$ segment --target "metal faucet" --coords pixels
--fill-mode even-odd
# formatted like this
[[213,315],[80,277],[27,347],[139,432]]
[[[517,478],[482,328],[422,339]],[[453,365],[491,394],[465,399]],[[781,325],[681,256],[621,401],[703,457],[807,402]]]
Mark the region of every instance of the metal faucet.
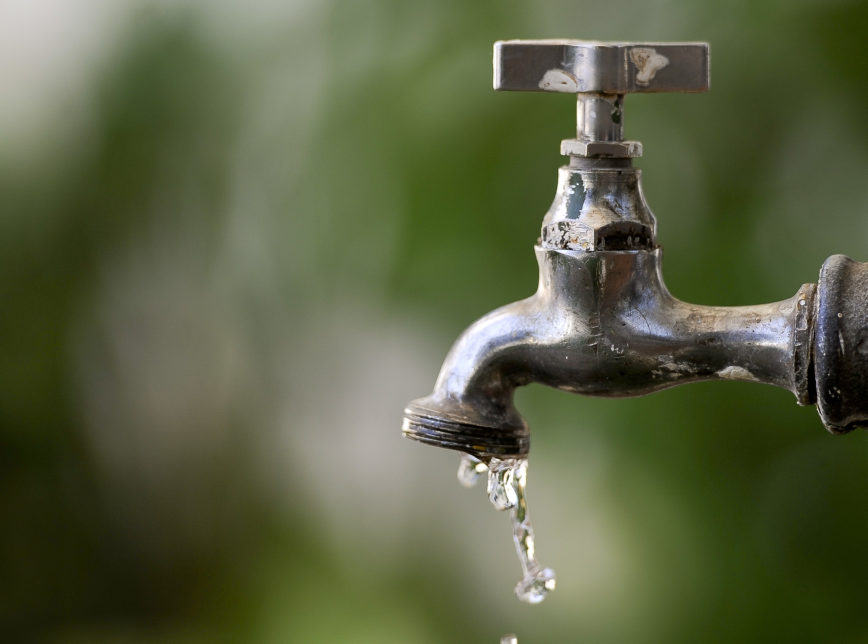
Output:
[[577,138],[561,142],[561,151],[570,161],[561,169],[554,201],[546,214],[535,250],[539,266],[539,285],[536,294],[489,313],[468,328],[455,343],[443,364],[432,395],[411,402],[404,411],[403,433],[408,438],[470,454],[483,461],[526,456],[529,448],[529,428],[513,404],[514,388],[536,381],[568,392],[607,397],[638,396],[687,382],[722,379],[767,383],[792,391],[800,405],[816,404],[825,428],[837,435],[868,424],[868,265],[835,254],[822,265],[818,283],[803,284],[792,297],[775,303],[740,307],[701,306],[680,301],[668,292],[661,273],[662,251],[657,243],[656,221],[642,194],[641,173],[631,162],[642,154],[642,143],[623,140],[625,94],[637,92],[701,92],[709,89],[709,48],[707,43],[619,43],[570,40],[514,40],[494,44],[494,89],[575,93],[577,97]]

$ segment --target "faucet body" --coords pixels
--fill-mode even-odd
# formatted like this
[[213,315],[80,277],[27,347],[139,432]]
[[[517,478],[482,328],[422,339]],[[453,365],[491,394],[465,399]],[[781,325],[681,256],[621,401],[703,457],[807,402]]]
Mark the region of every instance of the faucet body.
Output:
[[408,438],[472,454],[481,459],[525,456],[529,448],[529,428],[513,404],[514,388],[536,382],[574,393],[612,397],[642,395],[687,382],[724,379],[766,383],[792,391],[800,405],[815,403],[828,430],[840,434],[868,424],[868,266],[839,255],[830,257],[821,269],[819,284],[803,284],[792,297],[775,303],[737,307],[701,306],[680,301],[671,295],[663,282],[656,221],[642,194],[641,173],[631,162],[641,154],[641,143],[621,140],[624,94],[633,91],[702,91],[708,87],[706,44],[641,45],[574,41],[509,41],[495,44],[495,87],[501,89],[578,92],[578,136],[561,144],[570,164],[561,168],[555,198],[544,218],[536,249],[540,282],[535,295],[491,312],[469,327],[459,338],[444,361],[432,395],[412,402],[405,409],[403,431]]
[[[630,168],[580,169],[562,168],[557,196],[543,223],[544,238],[535,248],[539,269],[539,287],[533,296],[498,309],[481,318],[461,335],[446,358],[431,396],[411,403],[406,410],[405,434],[415,439],[460,450],[481,458],[525,455],[529,446],[527,426],[513,405],[514,388],[536,382],[574,393],[611,397],[642,395],[687,382],[721,379],[761,382],[782,387],[794,393],[803,405],[811,401],[808,367],[810,359],[810,329],[814,307],[815,284],[803,285],[793,297],[776,303],[739,307],[701,306],[680,301],[670,294],[661,276],[662,249],[626,247],[653,244],[654,220],[641,194],[638,170]],[[625,247],[612,250],[576,250],[573,246],[592,245]],[[619,172],[630,179],[612,185],[609,175]],[[612,208],[613,204],[630,206],[620,219]],[[615,196],[599,187],[608,183],[621,191]],[[570,230],[587,233],[585,238],[569,234]],[[547,234],[560,224],[561,235]]]

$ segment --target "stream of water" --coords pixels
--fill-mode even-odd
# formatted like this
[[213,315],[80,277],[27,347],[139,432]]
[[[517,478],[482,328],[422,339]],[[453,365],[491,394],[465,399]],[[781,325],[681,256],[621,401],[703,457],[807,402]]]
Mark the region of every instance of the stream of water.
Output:
[[459,483],[466,487],[473,487],[488,471],[488,483],[487,488],[490,501],[496,509],[502,511],[509,510],[512,522],[514,542],[523,573],[523,577],[515,587],[515,594],[519,600],[532,604],[540,603],[557,584],[553,569],[541,567],[536,559],[534,532],[528,513],[526,495],[527,459],[521,458],[500,459],[492,458],[488,465],[469,455],[462,454],[458,472]]

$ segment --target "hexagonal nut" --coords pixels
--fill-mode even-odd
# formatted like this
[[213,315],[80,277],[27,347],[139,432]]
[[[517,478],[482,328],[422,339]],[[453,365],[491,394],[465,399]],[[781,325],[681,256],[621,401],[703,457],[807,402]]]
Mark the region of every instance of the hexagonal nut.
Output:
[[576,139],[566,139],[561,141],[561,154],[565,156],[595,157],[606,158],[637,158],[642,156],[643,150],[642,142],[636,141],[583,141]]
[[545,248],[565,250],[593,251],[616,250],[654,250],[655,244],[652,229],[647,225],[630,221],[619,221],[608,223],[598,227],[574,220],[562,220],[543,226],[541,233],[541,245]]

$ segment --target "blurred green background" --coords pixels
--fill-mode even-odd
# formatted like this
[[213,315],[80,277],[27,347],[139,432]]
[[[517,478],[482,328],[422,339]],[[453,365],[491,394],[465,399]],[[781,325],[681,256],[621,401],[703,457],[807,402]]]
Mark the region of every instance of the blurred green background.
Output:
[[449,344],[473,319],[536,288],[533,242],[554,191],[560,139],[572,136],[574,109],[571,97],[491,91],[491,46],[494,39],[556,37],[640,40],[708,40],[712,47],[713,92],[701,95],[643,95],[626,100],[626,134],[645,143],[645,193],[658,218],[668,286],[681,299],[707,304],[749,304],[788,298],[836,251],[868,261],[868,65],[864,64],[868,4],[844,0],[694,1],[291,1],[1,0],[0,16],[0,640],[11,642],[494,642],[510,631],[526,642],[867,642],[868,442],[862,433],[834,439],[825,433],[813,408],[799,408],[788,392],[742,383],[704,383],[627,401],[580,398],[531,386],[516,401],[534,431],[528,490],[540,559],[559,572],[558,590],[540,606],[527,607],[511,596],[519,574],[507,518],[491,509],[482,490],[464,491],[455,482],[456,455],[400,439],[404,402],[429,392]]

